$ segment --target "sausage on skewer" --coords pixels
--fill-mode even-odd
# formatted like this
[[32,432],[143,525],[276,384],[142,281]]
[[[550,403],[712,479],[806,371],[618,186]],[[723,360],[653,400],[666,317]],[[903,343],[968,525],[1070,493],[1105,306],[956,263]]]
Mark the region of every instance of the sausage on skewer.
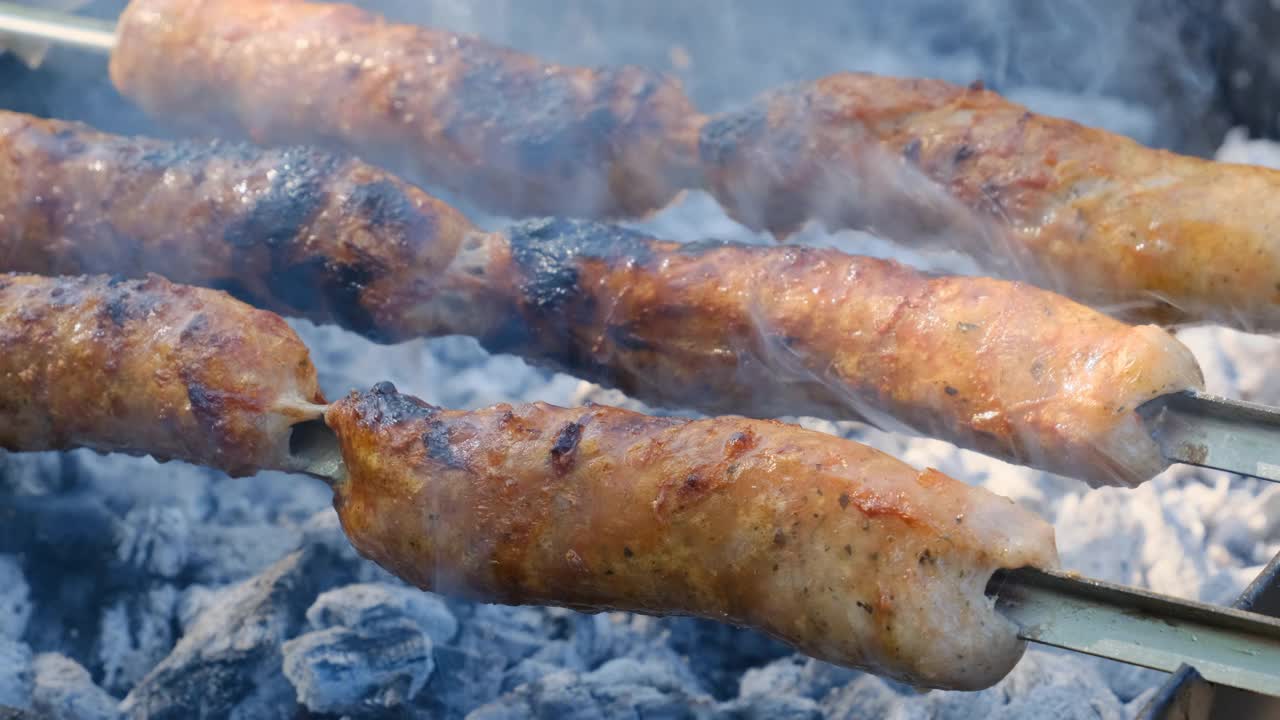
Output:
[[[308,443],[335,446],[344,462],[327,473],[345,530],[359,551],[418,586],[493,602],[556,604],[590,611],[621,609],[660,615],[688,614],[757,627],[821,658],[932,687],[975,689],[995,683],[1013,667],[1024,650],[1015,626],[997,614],[984,589],[997,569],[1057,565],[1051,527],[1010,501],[930,471],[917,470],[857,443],[774,422],[732,417],[694,421],[658,418],[600,406],[572,410],[537,404],[455,412],[434,408],[382,384],[328,407],[323,417],[331,434],[310,434]],[[305,349],[282,320],[217,292],[176,286],[154,277],[142,282],[7,275],[0,282],[0,448],[22,451],[87,447],[205,463],[241,475],[264,469],[304,470],[291,448],[295,427],[324,412]]]
[[245,146],[160,142],[103,135],[77,125],[0,113],[0,215],[0,269],[45,273],[153,271],[176,281],[220,287],[261,307],[343,326],[383,342],[446,334],[471,334],[492,351],[510,352],[624,391],[653,404],[755,416],[805,415],[866,419],[882,427],[926,434],[1005,459],[1104,484],[1138,484],[1168,466],[1134,409],[1161,394],[1202,386],[1200,371],[1188,350],[1160,328],[1131,326],[1032,286],[980,278],[927,276],[897,264],[813,248],[664,242],[613,226],[568,220],[527,220],[499,233],[482,233],[450,207],[372,166],[306,149],[259,151]]
[[307,349],[279,316],[241,304],[221,292],[174,285],[156,275],[140,281],[99,277],[54,278],[0,274],[0,447],[16,451],[55,450],[86,447],[100,451],[151,455],[161,460],[178,459],[219,469],[237,477],[268,469],[298,471],[305,469],[290,452],[291,427],[320,418],[325,407]]
[[118,88],[148,111],[175,124],[275,144],[314,143],[354,153],[415,180],[450,189],[482,207],[507,215],[636,216],[660,208],[683,188],[705,188],[740,222],[784,236],[812,220],[836,229],[868,229],[901,242],[939,244],[971,254],[990,274],[1037,285],[1129,319],[1167,323],[1215,322],[1258,331],[1280,329],[1280,244],[1273,198],[1280,194],[1280,171],[1207,161],[1144,147],[1122,136],[1035,113],[988,90],[936,81],[844,73],[768,93],[742,109],[710,117],[698,114],[675,81],[637,68],[608,69],[558,66],[463,35],[393,23],[349,5],[280,0],[133,0],[121,19],[110,71]]
[[768,632],[815,657],[929,687],[976,689],[992,685],[1010,670],[1023,652],[1016,628],[997,613],[983,589],[997,568],[1056,565],[1053,531],[1043,520],[1003,498],[929,470],[922,472],[860,444],[772,421],[728,417],[694,421],[652,417],[604,406],[568,409],[541,404],[499,406],[472,412],[442,410],[405,396],[386,383],[333,404],[325,418],[340,438],[349,476],[335,485],[335,504],[349,538],[360,552],[416,586],[501,603],[556,604],[589,611],[612,609],[658,614],[688,614],[746,625]]

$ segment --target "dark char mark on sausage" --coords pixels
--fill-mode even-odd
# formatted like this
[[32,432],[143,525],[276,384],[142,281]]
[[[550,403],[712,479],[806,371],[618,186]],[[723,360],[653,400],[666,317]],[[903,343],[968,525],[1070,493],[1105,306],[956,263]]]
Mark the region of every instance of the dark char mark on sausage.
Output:
[[609,385],[615,381],[614,370],[594,358],[590,349],[575,339],[574,329],[589,323],[597,308],[597,299],[593,292],[581,287],[582,265],[588,262],[603,262],[609,265],[646,264],[652,259],[651,240],[641,233],[610,224],[558,218],[524,220],[509,227],[506,231],[517,276],[517,313],[495,333],[482,339],[482,344],[492,352],[519,352],[536,354],[544,364]]
[[584,426],[582,422],[569,422],[560,430],[550,451],[550,460],[553,469],[558,475],[562,475],[572,469],[576,456],[576,451],[581,438]]
[[763,103],[758,103],[736,112],[725,113],[707,122],[700,131],[698,144],[700,157],[711,166],[718,166],[730,162],[745,148],[750,148],[764,138],[768,130],[768,122]]
[[428,422],[428,431],[423,434],[422,439],[429,458],[443,464],[448,467],[461,469],[466,467],[466,460],[465,455],[459,453],[453,448],[452,427],[439,419]]
[[585,261],[601,261],[611,264],[630,262],[643,265],[651,260],[650,240],[644,234],[615,225],[579,220],[556,218],[541,218],[518,223],[507,229],[512,256],[522,275],[521,293],[524,303],[541,312],[563,312],[591,297],[579,286],[580,276],[579,264]]
[[[225,278],[216,285],[244,301],[267,307],[284,307],[293,312],[334,319],[341,326],[380,343],[390,340],[361,303],[363,289],[387,270],[369,257],[356,264],[338,263],[322,256],[299,257],[302,235],[310,222],[330,202],[327,190],[343,161],[336,156],[306,148],[284,148],[268,155],[278,172],[271,185],[244,215],[228,225],[223,234],[223,241],[233,248],[240,275],[249,277],[259,265],[255,261],[259,248],[266,247],[269,263],[259,276],[270,297],[258,297],[247,284],[235,278]],[[360,187],[349,202],[351,210],[367,214],[371,227],[416,228],[427,222],[391,183],[377,182]]]
[[375,385],[368,391],[357,395],[357,410],[362,422],[369,425],[392,425],[410,421],[433,417],[439,412],[438,408],[412,396],[400,394],[393,383],[384,381]]

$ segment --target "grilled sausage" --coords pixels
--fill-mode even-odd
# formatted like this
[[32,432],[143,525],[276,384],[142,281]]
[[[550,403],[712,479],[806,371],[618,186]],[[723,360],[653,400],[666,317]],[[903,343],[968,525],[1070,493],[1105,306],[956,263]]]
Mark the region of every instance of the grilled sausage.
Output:
[[120,19],[110,69],[114,84],[148,111],[186,128],[246,136],[260,143],[315,143],[350,152],[413,179],[443,186],[488,209],[507,214],[640,215],[661,207],[697,178],[697,117],[677,81],[639,68],[596,69],[559,66],[464,35],[392,23],[352,6],[281,0],[144,0],[131,3]]
[[1026,285],[968,277],[931,278],[891,262],[809,248],[661,242],[618,227],[582,221],[543,220],[520,222],[503,233],[482,234],[449,207],[382,171],[307,149],[257,151],[237,145],[172,143],[112,137],[69,124],[0,113],[0,215],[0,257],[5,269],[45,273],[153,271],[179,281],[221,287],[259,306],[344,326],[382,342],[445,334],[472,334],[491,350],[514,353],[632,394],[652,404],[757,416],[802,415],[864,419],[889,429],[919,432],[1010,460],[1104,484],[1139,484],[1168,466],[1133,410],[1162,393],[1202,386],[1201,374],[1188,350],[1159,328],[1128,326],[1063,298]]
[[980,87],[962,87],[942,82],[846,73],[771,93],[742,110],[717,117],[702,128],[701,151],[711,191],[737,220],[784,235],[813,219],[831,228],[868,229],[904,242],[958,248],[976,259],[987,273],[1031,282],[1125,318],[1169,324],[1210,321],[1257,331],[1280,329],[1280,243],[1274,232],[1278,217],[1269,199],[1280,195],[1280,171],[1219,163],[1145,147],[1127,138],[1036,113]]
[[517,352],[661,404],[686,404],[711,412],[861,416],[891,428],[905,426],[1010,459],[1103,482],[1136,483],[1165,466],[1132,410],[1142,402],[1165,392],[1199,386],[1199,374],[1188,352],[1158,329],[1130,328],[1072,303],[1025,286],[971,278],[929,279],[893,264],[811,249],[661,243],[611,226],[565,221],[528,221],[501,235],[482,235],[444,204],[370,167],[305,149],[256,152],[240,146],[173,144],[96,135],[74,125],[3,115],[8,164],[0,157],[0,177],[9,177],[7,257],[12,268],[38,272],[126,271],[140,266],[182,281],[225,287],[256,304],[342,325],[383,341],[449,333],[476,334],[490,349]]
[[903,242],[940,244],[972,254],[991,275],[1030,282],[1131,320],[1171,323],[1214,322],[1261,332],[1280,328],[1280,243],[1272,237],[1276,217],[1267,199],[1280,194],[1280,172],[1218,163],[1147,148],[1118,135],[1034,113],[987,90],[941,82],[844,73],[770,93],[743,109],[709,118],[697,114],[674,81],[635,69],[597,70],[556,66],[461,35],[391,24],[351,7],[289,0],[134,0],[123,17],[111,74],[119,88],[149,111],[186,126],[243,134],[261,142],[315,142],[338,147],[460,193],[491,210],[506,214],[639,215],[661,206],[683,187],[705,187],[738,221],[783,237],[812,219],[834,228],[868,229]]
[[85,446],[99,451],[151,455],[160,460],[178,459],[217,468],[237,477],[265,469],[300,470],[289,451],[290,426],[319,418],[325,409],[306,347],[280,317],[247,306],[219,292],[173,285],[156,275],[140,281],[92,277],[54,279],[12,274],[0,275],[0,448],[16,451],[59,450]]
[[866,446],[781,423],[730,417],[693,421],[652,417],[603,406],[567,409],[542,404],[502,405],[472,412],[441,410],[396,392],[385,383],[332,404],[325,417],[340,439],[349,477],[335,486],[335,506],[350,540],[361,553],[417,587],[509,604],[554,604],[588,611],[625,610],[654,614],[688,614],[755,627],[822,659],[929,687],[977,689],[994,684],[1014,666],[1024,649],[1014,626],[997,614],[983,590],[994,570],[1024,566],[1053,567],[1057,562],[1051,526],[1010,501],[927,469],[923,473]]
[[[468,304],[484,307],[485,296],[467,292],[478,285],[473,278],[460,277],[461,286],[450,289],[445,269],[473,227],[453,209],[385,173],[356,161],[302,148],[263,150],[231,142],[172,142],[126,138],[97,132],[84,126],[0,110],[0,264],[0,270],[48,274],[156,272],[173,281],[223,289],[262,308],[343,326],[382,341],[412,338],[425,321],[401,315],[433,291],[449,289]],[[453,331],[448,325],[432,332]]]

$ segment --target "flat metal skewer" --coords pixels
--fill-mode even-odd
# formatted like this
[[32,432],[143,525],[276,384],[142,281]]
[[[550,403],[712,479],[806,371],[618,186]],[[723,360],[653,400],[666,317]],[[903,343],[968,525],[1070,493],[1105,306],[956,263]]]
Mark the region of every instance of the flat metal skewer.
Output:
[[62,13],[0,1],[0,36],[16,37],[59,44],[109,55],[115,44],[115,23],[68,13]]
[[1194,667],[1205,679],[1218,684],[1280,697],[1280,619],[1250,612],[1168,597],[1136,588],[1103,582],[1064,572],[1027,569],[998,571],[986,588],[996,599],[996,609],[1020,627],[1019,636],[1030,641],[1172,673],[1184,664]]
[[1158,397],[1137,409],[1165,457],[1171,461],[1225,471],[1280,483],[1280,409],[1221,397],[1200,392],[1189,391]]

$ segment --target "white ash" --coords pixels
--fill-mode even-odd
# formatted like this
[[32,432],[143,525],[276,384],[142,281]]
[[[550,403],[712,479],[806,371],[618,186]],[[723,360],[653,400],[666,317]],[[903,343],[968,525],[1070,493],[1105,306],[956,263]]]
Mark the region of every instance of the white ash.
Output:
[[29,587],[23,574],[18,558],[10,555],[0,555],[0,637],[16,641],[23,636],[32,612]]
[[295,689],[298,702],[312,712],[375,717],[389,709],[402,706],[418,694],[434,670],[433,645],[430,637],[412,620],[403,617],[398,619],[384,619],[361,628],[334,627],[308,632],[283,644],[283,672]]
[[78,720],[115,720],[121,717],[117,699],[95,684],[89,672],[73,659],[54,653],[44,653],[35,658],[33,664],[34,677],[31,700],[31,708],[37,715],[52,718],[74,718]]
[[33,655],[30,647],[23,643],[0,636],[0,707],[10,707],[24,709],[30,706],[34,680]]

